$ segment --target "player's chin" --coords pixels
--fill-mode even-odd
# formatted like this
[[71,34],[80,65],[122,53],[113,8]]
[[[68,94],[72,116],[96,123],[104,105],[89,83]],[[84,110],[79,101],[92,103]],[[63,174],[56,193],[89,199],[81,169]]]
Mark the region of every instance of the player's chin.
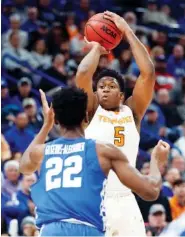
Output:
[[99,102],[100,104],[104,109],[109,110],[112,108],[112,104],[109,103],[111,102],[105,99],[103,99]]

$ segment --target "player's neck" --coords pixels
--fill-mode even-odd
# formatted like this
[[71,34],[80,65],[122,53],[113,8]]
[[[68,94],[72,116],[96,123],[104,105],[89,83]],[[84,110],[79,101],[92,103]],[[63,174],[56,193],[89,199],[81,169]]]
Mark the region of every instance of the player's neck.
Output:
[[79,127],[71,128],[72,129],[62,127],[61,130],[60,135],[65,138],[75,138],[84,137],[84,132],[83,128]]
[[120,111],[120,107],[116,107],[118,108],[106,109],[108,111],[119,112]]

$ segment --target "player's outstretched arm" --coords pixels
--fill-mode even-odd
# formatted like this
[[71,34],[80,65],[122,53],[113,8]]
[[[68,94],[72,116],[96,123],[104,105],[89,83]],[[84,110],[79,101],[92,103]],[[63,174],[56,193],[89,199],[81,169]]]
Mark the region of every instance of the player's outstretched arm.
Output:
[[[130,165],[126,157],[122,152],[112,145],[108,145],[100,150],[100,156],[103,157],[100,161],[103,170],[107,174],[109,169],[113,169],[122,183],[145,200],[150,201],[157,199],[160,192],[161,186],[161,175],[159,170],[159,166],[167,162],[168,155],[169,151],[169,145],[163,141],[159,141],[152,154],[150,165],[150,174],[147,176],[143,175],[136,169]],[[111,162],[107,163],[107,158]],[[105,160],[102,162],[103,158]]]
[[97,68],[99,63],[100,57],[102,54],[106,54],[107,52],[99,43],[95,42],[87,42],[88,44],[91,48],[90,52],[85,56],[78,67],[78,68],[76,76],[76,85],[80,88],[84,89],[84,90],[88,95],[88,112],[93,115],[97,107],[97,100],[95,95],[93,91],[93,84],[92,79],[95,72]]
[[108,19],[113,21],[124,35],[126,36],[126,38],[130,45],[133,55],[140,70],[140,75],[136,83],[133,93],[132,97],[128,98],[127,104],[130,106],[137,117],[140,122],[141,120],[144,115],[146,110],[152,99],[153,95],[153,91],[155,83],[155,71],[154,66],[148,52],[147,51],[145,47],[140,41],[134,33],[130,27],[124,19],[116,14],[108,11],[106,11],[104,17]]
[[39,169],[43,159],[45,145],[44,144],[49,133],[53,126],[54,122],[54,113],[52,107],[49,108],[46,98],[45,93],[41,90],[40,89],[41,98],[42,102],[44,119],[44,123],[40,131],[31,143],[24,153],[20,161],[20,172],[24,174],[30,174],[34,172]]

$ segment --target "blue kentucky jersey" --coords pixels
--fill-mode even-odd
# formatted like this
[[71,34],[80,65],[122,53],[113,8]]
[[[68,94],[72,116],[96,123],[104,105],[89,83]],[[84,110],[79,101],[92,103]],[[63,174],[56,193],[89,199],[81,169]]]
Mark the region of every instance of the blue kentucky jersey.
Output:
[[40,175],[38,182],[32,186],[31,195],[32,193],[32,198],[36,206],[36,212],[37,216],[36,221],[38,227],[40,227],[44,224],[60,220],[72,218],[89,223],[102,231],[104,230],[104,220],[105,216],[104,203],[104,198],[106,181],[106,177],[100,167],[96,151],[96,144],[94,140],[84,138],[70,139],[62,138],[62,137],[46,144],[44,158],[41,166]]

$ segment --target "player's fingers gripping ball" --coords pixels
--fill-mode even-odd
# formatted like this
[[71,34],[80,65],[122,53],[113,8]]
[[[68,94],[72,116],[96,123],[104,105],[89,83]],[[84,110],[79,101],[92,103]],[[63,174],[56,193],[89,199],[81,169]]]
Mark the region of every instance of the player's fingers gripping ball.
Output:
[[122,39],[123,34],[121,32],[113,22],[109,20],[104,18],[104,14],[103,13],[99,13],[90,18],[86,24],[85,29],[85,36],[88,41],[95,41],[99,43],[107,50],[111,50],[115,48],[120,42]]

